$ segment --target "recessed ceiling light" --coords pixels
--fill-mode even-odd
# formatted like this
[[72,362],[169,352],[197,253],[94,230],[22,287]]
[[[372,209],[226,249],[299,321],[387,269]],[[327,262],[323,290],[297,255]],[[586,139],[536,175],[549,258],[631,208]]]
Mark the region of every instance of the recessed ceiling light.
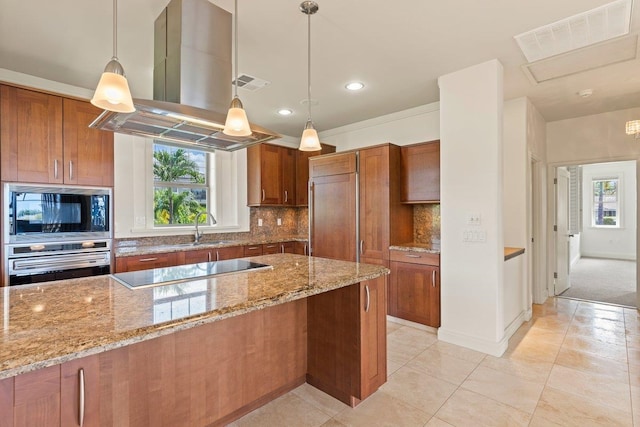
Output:
[[290,109],[285,108],[278,110],[278,114],[283,116],[287,116],[292,114],[294,112]]
[[351,82],[347,84],[346,83],[345,88],[349,90],[354,91],[360,90],[364,88],[364,84],[360,82]]
[[593,94],[593,90],[591,89],[584,89],[577,92],[578,97],[579,96],[585,98],[589,97]]

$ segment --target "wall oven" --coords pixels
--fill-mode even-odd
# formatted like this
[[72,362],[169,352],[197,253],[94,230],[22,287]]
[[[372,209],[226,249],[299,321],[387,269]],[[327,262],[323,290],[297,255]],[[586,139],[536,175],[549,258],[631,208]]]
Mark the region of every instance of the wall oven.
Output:
[[3,189],[4,284],[15,285],[90,276],[110,273],[112,234],[112,193],[110,188],[97,188],[36,185],[6,183]]

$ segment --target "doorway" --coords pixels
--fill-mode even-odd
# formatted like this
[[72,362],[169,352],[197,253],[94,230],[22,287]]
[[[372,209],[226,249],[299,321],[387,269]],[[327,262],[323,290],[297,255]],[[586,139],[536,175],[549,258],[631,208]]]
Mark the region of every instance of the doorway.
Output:
[[555,232],[556,254],[553,294],[557,296],[633,307],[637,307],[636,218],[637,212],[636,161],[621,161],[556,167],[556,228]]

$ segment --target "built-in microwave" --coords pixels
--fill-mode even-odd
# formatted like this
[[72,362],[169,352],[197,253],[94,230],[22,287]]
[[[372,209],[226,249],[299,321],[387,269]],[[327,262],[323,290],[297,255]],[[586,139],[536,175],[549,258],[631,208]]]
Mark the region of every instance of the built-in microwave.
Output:
[[28,242],[62,241],[69,240],[110,239],[112,235],[111,217],[112,193],[111,188],[94,188],[19,184],[7,183],[4,187],[4,204],[3,227],[5,244]]

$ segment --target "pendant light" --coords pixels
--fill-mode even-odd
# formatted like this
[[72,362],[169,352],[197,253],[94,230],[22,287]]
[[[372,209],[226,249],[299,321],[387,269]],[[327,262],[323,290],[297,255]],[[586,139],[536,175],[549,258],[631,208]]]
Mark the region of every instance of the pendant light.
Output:
[[128,83],[122,66],[119,62],[117,56],[117,0],[113,0],[113,56],[106,66],[96,89],[93,97],[90,102],[97,107],[106,110],[124,113],[129,113],[135,111]]
[[234,45],[235,67],[234,92],[234,96],[231,102],[226,119],[223,133],[230,136],[248,136],[252,133],[245,110],[244,111],[242,103],[237,94],[238,82],[238,11],[237,0],[234,0]]
[[308,109],[308,119],[305,125],[302,135],[299,150],[304,151],[317,151],[322,149],[317,132],[314,127],[311,117],[311,23],[311,15],[316,13],[318,11],[319,7],[317,3],[313,1],[305,1],[300,4],[300,10],[308,16],[308,97],[307,101]]

